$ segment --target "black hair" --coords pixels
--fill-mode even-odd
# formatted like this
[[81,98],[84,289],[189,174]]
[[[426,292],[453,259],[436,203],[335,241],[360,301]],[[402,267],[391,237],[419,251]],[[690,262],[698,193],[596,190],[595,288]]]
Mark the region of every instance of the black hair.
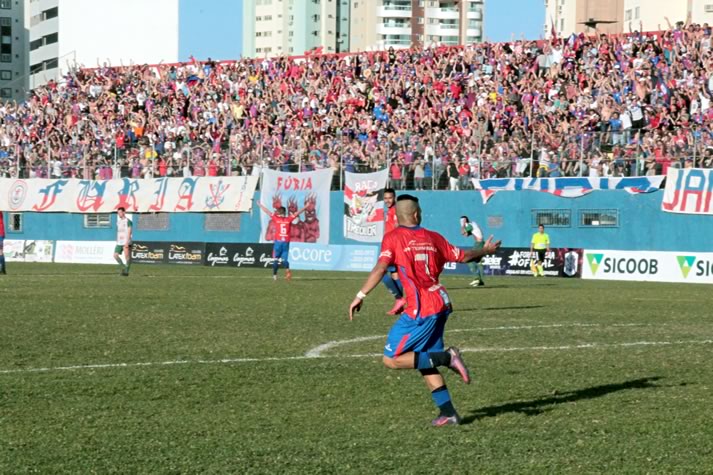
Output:
[[282,214],[286,214],[287,211],[285,207],[283,206],[281,206],[277,208],[277,211]]
[[387,188],[384,190],[384,194],[389,193],[394,194],[392,195],[396,196],[396,191],[392,188]]
[[468,217],[464,215],[460,217],[462,218],[460,219],[465,219],[467,224],[468,223],[470,222],[470,221]]
[[404,201],[409,200],[407,201],[412,201],[417,203],[419,202],[418,198],[412,195],[407,194],[403,194],[399,196],[398,195],[397,202]]
[[541,222],[538,226],[538,227],[542,227],[544,229],[545,228],[544,224],[541,224]]
[[124,212],[126,211],[124,207],[120,207],[116,209],[118,210],[116,211],[124,211]]

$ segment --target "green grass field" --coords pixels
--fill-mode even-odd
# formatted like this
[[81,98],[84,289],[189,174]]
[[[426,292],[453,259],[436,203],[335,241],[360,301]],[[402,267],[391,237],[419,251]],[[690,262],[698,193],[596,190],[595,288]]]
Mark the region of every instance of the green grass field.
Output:
[[10,276],[0,277],[0,473],[442,473],[713,473],[713,302],[711,287],[529,278],[491,278],[486,288],[470,289],[466,277],[444,279],[456,309],[447,326],[447,344],[460,346],[475,378],[467,387],[451,372],[447,377],[454,401],[466,424],[456,427],[430,428],[435,411],[418,372],[385,370],[379,356],[392,318],[384,316],[391,303],[383,287],[370,295],[357,319],[349,323],[345,310],[367,274],[295,272],[295,280],[272,282],[269,272],[191,267],[134,266],[131,278],[121,278],[112,266],[9,265]]

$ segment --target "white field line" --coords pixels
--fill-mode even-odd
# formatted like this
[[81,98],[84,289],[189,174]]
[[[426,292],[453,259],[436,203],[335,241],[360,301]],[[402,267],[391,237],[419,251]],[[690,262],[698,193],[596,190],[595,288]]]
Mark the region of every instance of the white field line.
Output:
[[[601,327],[606,326],[619,327],[642,326],[649,326],[649,324],[627,323],[613,324],[609,325],[593,323],[573,323],[569,324],[541,324],[531,325],[509,326],[488,327],[468,329],[456,329],[447,331],[447,333],[473,332],[482,331],[495,331],[524,330],[575,327]],[[385,334],[384,335],[368,336],[344,340],[333,340],[317,346],[307,351],[304,356],[313,358],[320,357],[324,352],[340,346],[367,341],[382,339],[386,338]]]
[[[37,373],[84,370],[148,367],[185,365],[192,364],[196,365],[205,364],[215,365],[222,364],[234,364],[256,362],[272,362],[301,360],[345,358],[373,358],[383,356],[377,352],[367,354],[335,355],[330,357],[320,356],[316,357],[300,356],[271,357],[259,358],[230,358],[214,360],[184,360],[153,362],[95,364],[49,367],[13,369],[0,370],[0,374]],[[546,346],[520,347],[496,347],[462,348],[461,352],[473,353],[502,352],[551,351],[561,351],[587,349],[628,348],[646,346],[687,346],[713,344],[713,340],[703,340],[651,341],[626,342],[609,344],[605,343],[590,343],[574,345]]]
[[[196,365],[207,364],[211,365],[224,364],[235,364],[255,362],[275,362],[327,358],[321,354],[327,350],[346,344],[386,338],[382,335],[361,337],[347,340],[329,342],[314,348],[303,355],[279,357],[245,358],[228,358],[213,360],[172,360],[160,362],[147,362],[92,364],[29,368],[6,369],[0,370],[0,374],[38,373],[49,372],[83,370],[172,366],[192,364]],[[576,345],[524,347],[500,347],[462,348],[462,352],[503,352],[526,351],[557,351],[598,348],[607,348],[645,346],[696,345],[713,343],[713,340],[681,340],[677,341],[645,342],[647,341],[610,344],[591,343]],[[470,329],[454,329],[447,333],[455,333],[477,331],[522,330],[544,328],[581,327],[601,327],[605,326],[618,327],[649,326],[651,324],[623,323],[607,325],[599,324],[574,323],[564,324],[486,327]],[[330,358],[356,358],[379,357],[379,353],[365,354],[335,355]]]

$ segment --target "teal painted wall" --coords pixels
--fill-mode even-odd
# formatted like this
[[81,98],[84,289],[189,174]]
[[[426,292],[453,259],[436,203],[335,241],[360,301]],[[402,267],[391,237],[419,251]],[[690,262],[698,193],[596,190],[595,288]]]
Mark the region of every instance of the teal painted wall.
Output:
[[[454,243],[465,245],[469,242],[459,234],[459,218],[463,214],[478,222],[485,232],[502,239],[505,246],[512,247],[528,246],[533,231],[531,213],[533,209],[571,209],[571,223],[569,227],[548,229],[553,246],[598,249],[680,251],[713,251],[713,216],[700,216],[665,213],[660,210],[663,191],[642,195],[631,195],[624,191],[599,191],[576,199],[561,198],[536,191],[499,192],[484,205],[478,192],[425,191],[412,193],[419,197],[423,210],[423,225],[441,233]],[[171,240],[209,242],[257,242],[260,230],[257,207],[253,212],[241,215],[241,232],[209,232],[204,230],[204,214],[171,214],[169,231],[135,231],[135,240],[160,241]],[[88,240],[114,240],[114,229],[91,230],[83,228],[83,215],[23,213],[23,233],[8,233],[7,239]],[[615,228],[579,227],[579,211],[589,209],[616,209],[619,213],[619,226]],[[331,192],[330,244],[358,244],[343,238],[343,193]],[[497,228],[487,224],[502,221]]]

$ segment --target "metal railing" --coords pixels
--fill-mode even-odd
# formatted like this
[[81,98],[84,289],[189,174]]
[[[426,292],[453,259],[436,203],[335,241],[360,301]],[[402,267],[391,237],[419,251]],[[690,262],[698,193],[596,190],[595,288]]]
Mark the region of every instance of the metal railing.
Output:
[[334,169],[333,189],[342,189],[344,172],[370,172],[389,167],[391,184],[397,189],[472,189],[470,178],[547,177],[572,176],[638,176],[663,174],[668,167],[713,168],[713,140],[707,130],[691,129],[664,135],[649,131],[622,133],[608,131],[577,134],[537,134],[517,139],[494,140],[490,136],[449,144],[446,137],[435,139],[430,147],[418,139],[408,142],[379,144],[374,150],[362,145],[356,140],[331,143],[309,149],[280,143],[281,152],[274,146],[255,141],[249,143],[227,140],[218,145],[200,142],[186,142],[173,147],[166,144],[151,144],[141,140],[123,145],[114,143],[88,144],[71,139],[59,147],[43,141],[31,144],[0,146],[0,177],[106,179],[119,177],[146,178],[165,176],[233,176],[258,174],[262,167],[296,172],[324,168]]

